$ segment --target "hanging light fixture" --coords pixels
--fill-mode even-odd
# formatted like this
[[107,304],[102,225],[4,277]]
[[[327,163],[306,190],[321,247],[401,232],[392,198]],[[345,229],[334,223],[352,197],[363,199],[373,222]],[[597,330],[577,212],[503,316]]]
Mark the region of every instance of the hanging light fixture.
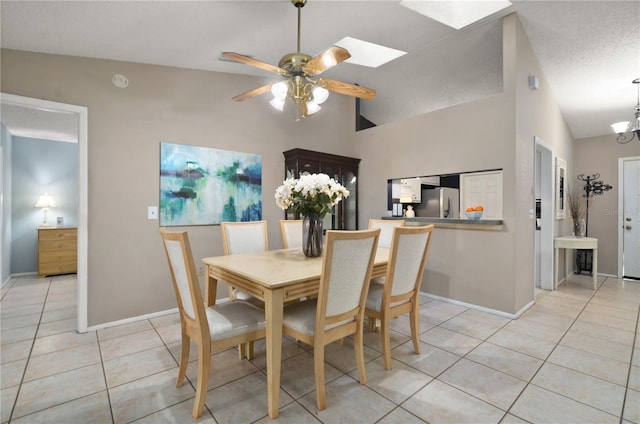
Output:
[[321,77],[318,75],[352,57],[347,49],[336,45],[330,47],[314,57],[304,53],[300,50],[301,18],[301,10],[308,0],[290,0],[297,9],[298,20],[297,31],[297,50],[282,57],[277,66],[243,55],[233,52],[224,52],[220,55],[222,59],[246,64],[267,71],[276,73],[283,77],[282,81],[253,89],[233,97],[233,101],[243,101],[270,92],[274,95],[269,104],[279,111],[283,111],[288,100],[292,100],[296,106],[297,120],[315,114],[321,109],[321,105],[327,100],[330,91],[367,100],[373,99],[376,95],[375,90],[344,82]]
[[274,97],[270,102],[271,106],[280,111],[283,111],[286,99],[291,99],[296,103],[298,111],[301,117],[309,116],[317,112],[321,109],[320,105],[328,99],[329,91],[320,85],[320,81],[308,77],[303,75],[294,75],[286,80],[276,83],[271,86],[271,92]]
[[611,125],[613,129],[618,135],[617,140],[619,143],[626,144],[633,140],[634,136],[640,141],[640,77],[632,81],[632,83],[638,85],[638,92],[637,103],[635,109],[635,114],[634,118],[631,122],[627,121],[618,122]]

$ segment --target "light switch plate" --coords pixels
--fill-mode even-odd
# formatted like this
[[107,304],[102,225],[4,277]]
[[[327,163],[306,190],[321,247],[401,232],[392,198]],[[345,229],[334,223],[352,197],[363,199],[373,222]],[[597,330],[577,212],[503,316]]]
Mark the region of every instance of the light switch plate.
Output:
[[148,219],[151,220],[157,220],[158,218],[158,210],[156,206],[149,206],[148,209]]

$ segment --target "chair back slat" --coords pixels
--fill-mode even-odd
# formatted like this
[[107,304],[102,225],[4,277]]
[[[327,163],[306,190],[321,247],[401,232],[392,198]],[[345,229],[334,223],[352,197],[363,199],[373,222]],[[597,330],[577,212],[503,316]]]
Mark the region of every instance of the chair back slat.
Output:
[[204,318],[205,323],[206,321],[203,299],[187,232],[170,232],[161,227],[160,231],[163,241],[173,283],[180,311],[188,318],[192,320],[198,320]]
[[392,245],[385,280],[385,290],[386,296],[399,296],[410,292],[414,290],[419,290],[421,283],[434,225],[432,224],[427,226],[417,227],[398,227],[394,229],[392,240]]
[[196,319],[195,311],[192,299],[191,289],[189,285],[184,254],[181,243],[179,241],[171,240],[166,240],[165,244],[167,251],[167,256],[172,268],[180,299],[183,308],[186,315],[192,319]]
[[395,266],[393,278],[392,296],[398,296],[409,292],[416,289],[417,279],[422,276],[422,269],[424,265],[423,259],[425,255],[430,236],[430,232],[422,232],[418,233],[396,233],[395,236],[398,237],[398,246],[395,255]]
[[379,228],[381,230],[379,239],[378,243],[378,247],[385,248],[390,248],[393,234],[393,230],[397,227],[403,227],[406,221],[402,220],[393,220],[373,219],[369,219],[369,229],[375,229]]
[[251,221],[249,222],[225,222],[221,223],[221,227],[224,249],[226,255],[263,252],[268,250],[268,242],[267,225],[266,221]]
[[280,226],[283,245],[283,248],[287,249],[296,248],[302,248],[302,220],[280,220]]
[[[327,248],[324,260],[319,297],[319,304],[324,309],[324,316],[329,317],[342,314],[355,309],[363,303],[363,294],[366,300],[366,291],[364,287],[369,281],[379,234],[379,230],[365,231],[331,231],[327,232]],[[318,311],[319,315],[323,311]]]

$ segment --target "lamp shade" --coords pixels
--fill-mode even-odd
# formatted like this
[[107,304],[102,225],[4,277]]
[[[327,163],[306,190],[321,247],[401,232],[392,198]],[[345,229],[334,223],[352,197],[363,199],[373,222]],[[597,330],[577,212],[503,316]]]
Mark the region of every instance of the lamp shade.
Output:
[[620,134],[625,133],[630,123],[629,121],[622,121],[624,122],[620,122],[612,124],[611,126],[616,133]]
[[45,194],[40,196],[38,200],[35,205],[35,207],[40,208],[47,208],[54,207],[56,206],[54,201],[52,197],[45,192]]

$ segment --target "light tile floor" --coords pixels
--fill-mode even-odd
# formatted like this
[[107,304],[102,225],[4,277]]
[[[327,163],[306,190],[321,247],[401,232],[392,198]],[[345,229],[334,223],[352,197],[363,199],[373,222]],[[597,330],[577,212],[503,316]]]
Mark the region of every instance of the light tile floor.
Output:
[[188,366],[188,384],[175,388],[180,344],[179,317],[175,314],[83,334],[75,333],[76,296],[75,275],[41,279],[24,277],[14,278],[2,287],[1,314],[1,422],[22,423],[267,423],[271,422],[302,423],[640,423],[640,341],[638,325],[640,302],[640,282],[601,277],[597,291],[591,290],[591,276],[574,276],[554,292],[537,291],[536,304],[517,321],[424,297],[421,309],[421,355],[413,352],[407,318],[401,317],[392,322],[393,371],[383,370],[378,333],[365,334],[368,385],[359,385],[351,341],[327,346],[326,369],[328,408],[322,412],[315,409],[312,356],[310,349],[285,338],[283,350],[281,414],[277,421],[266,417],[267,410],[264,342],[257,343],[254,361],[240,361],[234,349],[212,355],[212,371],[204,416],[196,421],[190,416],[194,395],[195,361]]

